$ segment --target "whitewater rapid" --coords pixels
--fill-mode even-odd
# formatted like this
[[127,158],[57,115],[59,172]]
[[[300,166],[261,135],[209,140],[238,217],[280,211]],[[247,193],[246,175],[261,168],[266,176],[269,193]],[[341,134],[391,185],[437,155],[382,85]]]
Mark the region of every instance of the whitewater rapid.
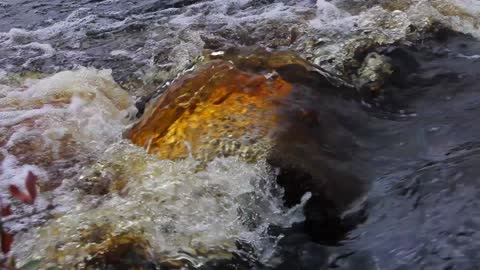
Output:
[[[334,73],[342,74],[342,64],[349,58],[348,49],[366,36],[379,40],[382,45],[408,40],[409,29],[426,27],[433,21],[439,21],[456,31],[480,38],[480,2],[472,0],[416,0],[399,6],[393,11],[382,5],[385,1],[335,1],[240,1],[228,0],[194,1],[191,5],[156,7],[154,1],[128,5],[112,0],[82,6],[45,22],[0,32],[0,193],[7,202],[9,197],[5,191],[10,184],[21,185],[29,170],[39,176],[40,199],[34,207],[13,204],[17,213],[39,212],[17,222],[6,223],[7,228],[19,234],[12,251],[21,263],[40,258],[58,262],[68,268],[82,263],[88,255],[88,247],[78,248],[82,238],[79,228],[87,230],[104,225],[115,234],[136,231],[145,241],[153,257],[164,261],[185,259],[198,266],[213,258],[231,258],[232,254],[245,252],[237,247],[239,241],[251,247],[251,253],[242,255],[255,257],[264,263],[273,265],[282,259],[276,257],[275,248],[281,236],[271,236],[268,231],[269,225],[287,228],[305,219],[302,209],[309,196],[305,195],[302,203],[291,208],[284,206],[282,200],[283,189],[276,183],[276,172],[264,161],[252,164],[233,158],[219,158],[211,162],[204,171],[199,171],[196,160],[188,159],[179,161],[159,160],[123,138],[122,134],[134,123],[137,110],[135,103],[142,97],[158,91],[160,85],[172,79],[201,59],[204,53],[232,46],[262,46],[272,50],[290,49]],[[99,180],[111,183],[121,180],[121,188],[97,195],[83,183]],[[44,212],[51,205],[56,206],[52,211]]]

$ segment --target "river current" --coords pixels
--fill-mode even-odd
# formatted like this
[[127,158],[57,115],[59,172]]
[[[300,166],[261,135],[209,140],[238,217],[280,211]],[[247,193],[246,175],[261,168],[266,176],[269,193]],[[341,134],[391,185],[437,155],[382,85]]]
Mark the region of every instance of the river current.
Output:
[[[140,269],[362,269],[480,269],[479,161],[480,129],[477,123],[479,117],[480,35],[480,2],[475,0],[316,0],[50,0],[2,0],[0,6],[0,192],[4,201],[12,201],[15,213],[21,218],[6,222],[5,226],[16,235],[12,253],[20,265],[36,259],[46,259],[45,266],[56,266],[62,269],[89,269],[90,247],[82,244],[89,230],[130,237],[142,236],[137,245],[145,245],[159,265],[147,265]],[[194,66],[206,54],[232,47],[259,46],[271,51],[290,50],[351,84],[347,63],[354,57],[348,50],[368,38],[375,40],[399,72],[385,88],[387,94],[380,100],[350,100],[334,97],[327,109],[340,121],[345,133],[357,147],[353,150],[349,145],[336,145],[328,151],[350,153],[338,166],[367,181],[370,191],[353,206],[352,212],[363,212],[361,220],[341,240],[326,241],[317,228],[305,229],[298,225],[305,221],[304,207],[311,195],[307,192],[297,204],[286,206],[283,201],[284,188],[275,180],[279,172],[265,161],[250,163],[235,157],[218,157],[201,169],[192,157],[182,160],[160,160],[126,139],[124,134],[143,112],[146,101],[160,94],[170,82]],[[40,197],[33,207],[18,204],[6,193],[10,184],[22,185],[29,170],[39,176]],[[412,38],[412,29],[428,28],[433,20],[451,31],[437,39]],[[103,190],[102,181],[110,183],[121,179],[118,190]]]

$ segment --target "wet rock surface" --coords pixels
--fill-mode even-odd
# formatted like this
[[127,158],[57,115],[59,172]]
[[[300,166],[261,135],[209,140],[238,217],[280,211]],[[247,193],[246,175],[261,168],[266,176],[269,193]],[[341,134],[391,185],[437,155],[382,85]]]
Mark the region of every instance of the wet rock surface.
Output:
[[[330,203],[326,196],[314,196],[305,209],[307,221],[290,230],[279,243],[279,252],[285,260],[277,269],[478,269],[478,237],[477,202],[479,191],[476,168],[477,158],[476,139],[480,130],[475,129],[477,89],[476,82],[478,62],[475,57],[480,51],[476,39],[450,31],[447,37],[439,35],[420,44],[403,44],[380,47],[371,50],[388,64],[388,72],[381,84],[381,91],[372,97],[363,93],[342,95],[342,91],[323,92],[317,100],[313,94],[305,105],[309,110],[301,120],[284,116],[282,123],[291,123],[283,137],[286,144],[278,144],[268,159],[282,169],[277,179],[286,189],[286,204],[295,203],[303,192],[317,190],[315,184],[322,183],[321,178],[332,182],[330,193],[336,203],[342,202],[342,197],[351,198],[348,190],[359,191],[352,186],[342,187],[342,183],[354,183],[354,179],[369,179],[372,185],[364,206],[342,216],[331,209],[343,209]],[[309,87],[320,89],[311,78],[299,76],[288,77],[289,72],[284,72],[285,79],[304,91]],[[306,129],[305,123],[314,124],[315,129]],[[222,264],[218,269],[235,269]],[[322,148],[315,148],[315,142],[322,142]],[[311,171],[322,173],[312,178]],[[364,99],[367,105],[362,105],[357,99]],[[295,163],[296,157],[303,157],[300,163]],[[312,133],[314,140],[307,139]],[[247,264],[246,269],[255,267]],[[281,67],[277,72],[282,76]],[[322,186],[324,193],[328,187]],[[318,205],[328,206],[321,209]],[[295,69],[297,75],[302,73]]]
[[[268,233],[254,236],[276,237],[272,264],[256,261],[258,257],[244,254],[256,248],[247,241],[236,241],[237,234],[264,216],[268,219],[277,209],[258,210],[250,204],[239,204],[248,210],[253,207],[253,220],[219,215],[214,211],[237,209],[228,198],[233,197],[235,203],[249,197],[251,186],[231,187],[245,178],[259,177],[226,172],[223,163],[202,174],[202,166],[166,165],[157,160],[146,160],[143,152],[125,151],[122,158],[87,170],[80,182],[72,185],[82,196],[81,205],[94,205],[80,214],[67,217],[49,229],[65,231],[62,245],[71,241],[73,254],[80,251],[73,245],[83,243],[77,264],[95,268],[180,269],[343,269],[348,270],[457,269],[480,269],[480,246],[478,202],[480,189],[478,178],[479,147],[478,110],[479,42],[479,6],[473,1],[389,1],[379,0],[293,1],[129,1],[51,1],[44,3],[21,1],[0,2],[0,44],[0,79],[37,73],[41,76],[82,65],[113,69],[113,77],[133,95],[147,97],[138,102],[139,108],[176,78],[171,88],[187,89],[185,93],[169,95],[169,90],[158,99],[163,107],[184,102],[182,106],[143,116],[155,123],[143,138],[133,140],[162,158],[211,160],[215,156],[238,156],[251,162],[260,156],[277,168],[275,180],[285,188],[284,204],[290,208],[299,203],[306,192],[313,192],[304,209],[307,219],[290,228],[279,225],[268,226]],[[64,169],[76,163],[75,146],[67,136],[60,143],[69,162],[59,162],[37,136],[25,136],[5,153],[23,157],[18,161],[49,169],[44,178],[69,178]],[[177,255],[177,242],[182,248],[193,244],[184,237],[200,219],[203,224],[234,223],[236,231],[226,236],[228,249],[242,252],[224,252],[215,242],[210,254],[189,250]],[[164,168],[160,179],[175,179],[171,194],[157,186],[158,182],[142,174],[149,163]],[[204,110],[197,110],[202,100],[188,91],[199,92],[206,79],[214,77],[209,68],[221,77],[209,96]],[[264,47],[277,56],[246,57],[233,48],[254,45]],[[245,104],[258,106],[248,122],[237,114]],[[197,81],[194,77],[178,78],[194,65],[205,78]],[[0,147],[4,148],[13,135],[10,129],[0,134]],[[152,243],[160,243],[161,256],[151,259],[149,249]],[[28,119],[15,127],[27,129],[44,127],[30,125],[36,119]],[[95,226],[101,222],[114,227],[112,236]],[[49,238],[50,256],[55,257],[58,239]],[[126,221],[136,221],[138,233],[123,229]],[[163,232],[149,231],[150,242],[141,237],[145,228],[162,228]],[[179,201],[176,192],[178,183],[184,183],[185,197]],[[263,93],[244,103],[237,101],[250,95],[248,91]],[[173,254],[177,260],[167,260],[155,266],[151,262]],[[226,218],[217,223],[198,213],[196,206],[207,216]],[[240,138],[244,131],[258,131],[252,139]],[[309,61],[293,55],[277,53],[289,48]],[[216,183],[198,188],[196,178]],[[48,153],[25,155],[25,149],[39,151],[46,148]],[[170,117],[184,123],[170,130]],[[248,171],[252,166],[239,161],[234,164]],[[75,227],[80,223],[86,226],[82,236]],[[144,187],[132,185],[139,179],[149,184]],[[154,215],[156,220],[141,220],[137,218]],[[209,118],[216,128],[202,125]],[[133,190],[147,194],[136,198]],[[171,208],[163,209],[152,198]],[[116,199],[102,204],[103,197]],[[190,263],[199,258],[203,265]],[[171,148],[158,150],[170,142]],[[187,213],[178,211],[177,202]],[[211,116],[208,106],[216,108]],[[224,227],[215,227],[217,235]],[[2,151],[0,163],[6,156]]]
[[[365,222],[352,231],[340,248],[325,248],[328,257],[318,269],[477,269],[479,265],[478,202],[479,190],[477,164],[479,158],[476,143],[480,130],[474,127],[477,116],[476,101],[478,97],[478,88],[475,82],[478,72],[478,63],[472,55],[477,55],[479,51],[477,40],[467,36],[457,35],[442,41],[428,41],[421,45],[391,47],[383,53],[391,59],[393,71],[392,77],[383,89],[384,93],[376,102],[378,106],[373,113],[367,109],[363,117],[366,124],[354,132],[362,142],[354,161],[363,164],[368,169],[355,175],[368,175],[374,179],[368,198],[366,212],[368,216]],[[310,269],[299,267],[291,269]]]
[[256,162],[266,158],[269,164],[279,169],[278,182],[285,187],[285,199],[288,206],[297,205],[306,192],[312,192],[312,197],[306,205],[307,228],[318,241],[337,241],[355,222],[346,225],[340,216],[356,200],[360,199],[367,189],[367,180],[358,178],[343,166],[351,157],[357,146],[343,118],[334,108],[335,99],[340,98],[354,103],[355,90],[345,85],[338,86],[329,81],[328,74],[289,52],[271,53],[261,50],[247,52],[226,53],[223,58],[231,60],[233,64],[219,60],[208,63],[197,71],[179,79],[157,99],[153,100],[140,120],[128,133],[128,137],[135,143],[164,159],[177,159],[191,156],[203,162],[222,156],[238,156],[250,162]]
[[[480,256],[479,241],[478,198],[480,190],[477,166],[479,156],[477,139],[480,132],[475,126],[476,114],[478,63],[476,56],[480,51],[476,39],[463,35],[451,33],[448,38],[433,39],[420,44],[409,44],[378,48],[378,53],[388,58],[393,72],[382,88],[382,93],[366,107],[335,98],[329,102],[337,112],[348,109],[347,129],[358,146],[350,154],[350,159],[343,161],[345,166],[358,177],[373,180],[364,211],[357,211],[341,220],[329,219],[330,225],[319,221],[312,227],[308,220],[290,231],[279,243],[279,252],[285,260],[277,269],[477,269]],[[285,170],[279,181],[305,180],[297,170],[290,174]],[[343,225],[351,231],[342,239],[324,237],[335,235]],[[227,264],[217,269],[236,269]],[[331,178],[338,178],[342,176],[337,172]],[[331,246],[334,241],[341,246]],[[249,265],[244,269],[250,269],[255,266]],[[335,161],[336,167],[343,163]]]

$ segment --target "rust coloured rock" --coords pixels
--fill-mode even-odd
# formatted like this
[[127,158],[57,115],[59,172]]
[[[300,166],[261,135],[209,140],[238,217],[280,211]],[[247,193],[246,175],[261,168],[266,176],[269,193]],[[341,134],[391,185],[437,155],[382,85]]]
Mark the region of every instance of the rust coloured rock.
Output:
[[175,82],[168,91],[157,100],[147,111],[138,124],[133,127],[129,134],[129,138],[135,143],[144,147],[150,152],[157,154],[160,158],[169,159],[184,158],[191,154],[195,158],[202,160],[208,160],[216,156],[238,155],[253,161],[260,152],[266,152],[270,146],[271,133],[279,123],[277,112],[282,100],[291,92],[293,85],[278,76],[270,78],[261,74],[254,74],[242,71],[229,62],[221,60],[215,60],[208,64],[199,71]]
[[[286,188],[285,201],[290,205],[297,203],[305,192],[312,192],[313,196],[306,207],[307,221],[313,230],[324,223],[339,224],[339,215],[366,191],[366,184],[345,168],[355,148],[355,139],[348,131],[337,112],[330,108],[332,102],[354,96],[355,90],[335,84],[324,72],[293,54],[285,52],[271,53],[257,51],[249,54],[232,54],[228,52],[220,55],[224,60],[212,60],[196,71],[190,73],[172,84],[163,95],[151,102],[142,118],[126,135],[135,143],[163,159],[181,159],[190,156],[205,163],[216,157],[227,156],[237,156],[251,162],[265,159],[273,166],[280,169],[277,181]],[[329,228],[325,232],[330,233],[341,228]]]

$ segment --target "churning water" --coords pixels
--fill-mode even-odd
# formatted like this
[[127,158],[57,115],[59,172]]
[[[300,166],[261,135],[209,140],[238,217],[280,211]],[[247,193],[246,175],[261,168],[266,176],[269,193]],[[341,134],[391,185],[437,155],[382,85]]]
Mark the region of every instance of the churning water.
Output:
[[[255,262],[248,267],[298,269],[439,269],[479,269],[479,246],[478,181],[478,102],[478,84],[480,49],[476,39],[480,37],[480,2],[473,0],[410,0],[400,1],[362,0],[144,0],[123,1],[119,0],[57,0],[47,1],[8,0],[0,2],[0,187],[4,201],[8,201],[7,186],[12,183],[20,186],[29,170],[38,175],[41,194],[34,208],[13,203],[15,212],[25,217],[6,222],[6,227],[17,233],[13,253],[20,264],[36,259],[67,269],[82,268],[91,256],[92,246],[84,243],[103,236],[88,235],[92,230],[107,235],[122,235],[145,247],[146,256],[173,266],[185,261],[189,267],[199,267],[212,260],[231,260],[238,258]],[[345,78],[348,74],[345,63],[356,56],[348,52],[368,37],[381,46],[399,46],[386,52],[398,68],[417,75],[388,86],[392,93],[386,100],[395,104],[384,110],[381,105],[341,103],[334,110],[351,119],[348,126],[359,147],[345,166],[372,183],[367,212],[372,216],[340,247],[326,247],[296,233],[292,241],[297,251],[288,250],[288,244],[278,244],[289,235],[273,232],[272,227],[286,229],[305,220],[303,209],[310,196],[307,192],[299,204],[288,207],[283,204],[284,189],[276,183],[277,172],[264,159],[252,164],[233,157],[214,159],[202,171],[193,158],[177,161],[161,160],[125,139],[122,134],[136,121],[139,100],[159,91],[161,86],[194,65],[205,53],[235,46],[261,46],[273,50],[292,50],[311,62]],[[441,44],[429,41],[412,47],[412,29],[425,29],[436,21],[461,34]]]

